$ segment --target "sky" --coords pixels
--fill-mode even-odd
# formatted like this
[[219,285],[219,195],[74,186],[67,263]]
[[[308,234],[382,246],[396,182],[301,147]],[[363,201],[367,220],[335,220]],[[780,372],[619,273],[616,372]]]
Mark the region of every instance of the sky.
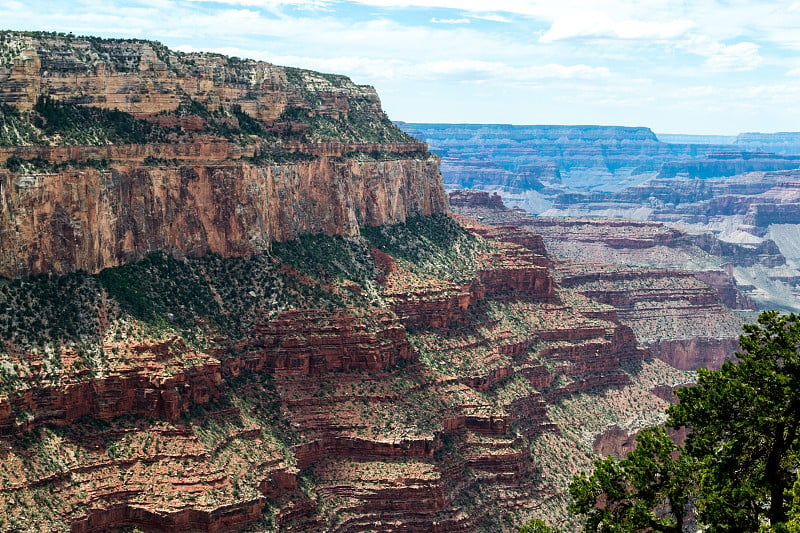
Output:
[[493,0],[131,0],[90,0],[66,2],[55,0],[0,0],[0,29],[59,31],[108,37],[152,39],[182,51],[209,51],[351,76],[356,83],[374,85],[390,118],[410,122],[450,122],[536,124],[606,124],[649,127],[659,133],[714,134],[730,135],[747,131],[800,131],[800,1],[676,0]]

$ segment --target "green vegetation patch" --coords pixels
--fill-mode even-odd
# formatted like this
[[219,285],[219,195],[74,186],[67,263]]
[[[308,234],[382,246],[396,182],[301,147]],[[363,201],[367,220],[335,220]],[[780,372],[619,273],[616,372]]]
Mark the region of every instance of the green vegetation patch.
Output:
[[138,120],[129,113],[56,101],[42,96],[34,108],[38,115],[33,122],[48,136],[59,135],[66,144],[100,145],[120,143],[125,144],[140,144],[169,141],[169,130],[145,121]]
[[0,337],[8,347],[24,350],[32,346],[39,347],[52,342],[62,343],[87,338],[99,338],[99,312],[103,305],[100,287],[95,277],[82,273],[63,276],[37,276],[22,280],[9,280],[0,278]]
[[23,117],[16,108],[7,104],[0,103],[0,146],[16,146],[31,145],[40,142],[41,135],[39,131]]
[[481,255],[492,250],[492,246],[486,240],[472,234],[447,215],[431,215],[411,218],[404,224],[362,228],[362,234],[369,244],[396,258],[407,261],[424,274],[458,283],[469,282],[475,275],[475,270],[481,266]]
[[[288,106],[281,115],[279,122],[290,122],[306,124],[308,128],[301,136],[302,140],[310,142],[374,143],[405,142],[414,142],[416,141],[394,125],[384,113],[370,109],[367,102],[362,102],[358,97],[350,97],[350,106],[346,117],[336,118],[332,116],[314,111],[312,107],[308,108],[304,107]],[[312,101],[317,101],[317,98],[311,98]]]
[[208,283],[194,260],[180,261],[167,254],[153,254],[138,262],[104,270],[98,274],[98,279],[109,296],[118,302],[122,309],[141,322],[161,328],[174,328],[188,332],[196,327],[201,317],[211,320],[216,323],[220,322],[221,306],[214,298]]
[[278,243],[274,243],[272,247],[272,255],[281,261],[320,280],[332,281],[338,278],[347,279],[361,283],[375,280],[378,274],[377,266],[368,246],[364,240],[359,238],[348,238],[340,236],[329,236],[321,234],[303,236],[296,240]]

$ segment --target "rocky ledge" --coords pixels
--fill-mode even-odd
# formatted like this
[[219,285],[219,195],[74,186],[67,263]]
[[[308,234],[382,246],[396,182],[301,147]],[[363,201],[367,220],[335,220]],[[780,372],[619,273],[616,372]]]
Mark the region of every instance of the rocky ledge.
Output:
[[[269,255],[226,258],[211,254],[196,258],[159,254],[93,275],[84,273],[3,281],[0,293],[14,311],[1,317],[3,346],[0,442],[8,449],[0,477],[1,528],[26,528],[30,523],[86,533],[130,526],[155,531],[364,531],[475,531],[494,526],[507,531],[563,494],[563,480],[552,472],[555,456],[569,448],[549,444],[573,437],[550,417],[563,422],[568,413],[559,407],[577,396],[614,391],[642,400],[613,422],[635,431],[665,402],[639,385],[635,367],[652,364],[614,308],[557,285],[541,237],[517,226],[494,227],[441,215],[408,219],[405,224],[363,228],[360,237],[315,236],[273,245]],[[677,378],[660,376],[652,384],[672,387]],[[545,512],[552,517],[564,516],[560,504]],[[58,316],[72,317],[65,325],[53,318]]]

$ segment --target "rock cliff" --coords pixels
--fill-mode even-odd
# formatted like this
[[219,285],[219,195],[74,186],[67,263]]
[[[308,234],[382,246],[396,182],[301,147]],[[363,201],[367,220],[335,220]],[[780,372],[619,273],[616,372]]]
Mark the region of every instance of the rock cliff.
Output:
[[[273,244],[268,253],[232,258],[213,254],[180,258],[160,253],[94,274],[80,273],[1,281],[0,297],[10,304],[0,316],[3,343],[0,403],[0,440],[8,449],[0,477],[0,527],[25,530],[33,522],[46,528],[93,532],[129,526],[147,530],[226,531],[245,527],[255,531],[509,530],[563,492],[563,480],[543,471],[557,464],[550,441],[570,438],[550,419],[552,407],[578,395],[622,389],[644,397],[640,405],[609,421],[635,431],[665,402],[632,382],[636,374],[625,368],[642,364],[647,354],[638,347],[632,330],[618,321],[615,309],[555,285],[540,236],[515,226],[491,227],[473,221],[439,215],[406,219],[405,224],[365,227],[354,237],[315,235]],[[662,378],[657,383],[670,388],[675,380]],[[549,516],[564,516],[558,505]]]
[[519,206],[529,212],[547,216],[604,216],[661,222],[696,235],[696,244],[732,265],[731,272],[739,284],[760,307],[800,311],[800,289],[796,281],[800,276],[800,251],[793,244],[800,235],[800,211],[796,186],[800,155],[796,133],[742,134],[737,137],[668,135],[657,138],[648,129],[592,126],[525,126],[458,124],[399,124],[428,142],[441,157],[444,181],[448,189],[472,188],[499,194],[507,206]]
[[271,242],[289,240],[310,232],[356,236],[361,226],[401,222],[410,216],[444,212],[448,207],[441,191],[437,165],[434,158],[375,161],[335,160],[323,157],[313,161],[282,165],[256,165],[248,163],[221,163],[210,165],[148,166],[120,165],[106,171],[92,169],[33,175],[0,174],[4,200],[0,216],[3,223],[0,245],[3,251],[0,275],[16,276],[50,272],[60,274],[82,270],[93,272],[139,259],[156,250],[175,250],[195,257],[210,252],[226,256],[249,255],[266,251]]
[[228,257],[263,253],[271,242],[289,240],[305,234],[357,235],[361,226],[397,223],[409,217],[446,212],[447,208],[436,157],[429,154],[425,145],[409,138],[389,122],[372,87],[354,85],[348,78],[209,54],[180,54],[153,42],[83,38],[51,34],[3,32],[0,84],[3,126],[0,138],[0,186],[4,198],[0,207],[0,275],[14,277],[42,273],[94,272],[141,258],[158,249],[196,256],[211,252]]
[[381,116],[379,99],[373,87],[355,85],[347,77],[318,73],[215,54],[186,54],[169,49],[157,42],[140,40],[105,39],[33,32],[3,32],[0,57],[0,101],[23,111],[33,110],[43,97],[58,101],[121,111],[160,122],[171,122],[167,117],[189,101],[198,102],[211,113],[237,106],[249,117],[270,124],[287,117],[286,111],[295,108],[334,119],[353,119],[357,114]]
[[797,170],[754,172],[734,177],[697,179],[684,177],[651,180],[615,193],[568,194],[555,197],[553,213],[578,213],[586,215],[636,213],[644,218],[681,228],[690,233],[686,238],[704,251],[718,257],[729,266],[730,272],[752,300],[761,308],[778,308],[793,312],[800,309],[800,287],[797,282],[800,255],[794,243],[800,235],[799,217],[800,189]]
[[731,148],[723,145],[673,144],[661,142],[649,128],[606,126],[569,126],[478,124],[441,124],[397,123],[406,131],[430,144],[443,161],[443,176],[448,189],[470,188],[499,191],[509,199],[524,190],[538,191],[545,197],[562,188],[594,188],[602,190],[617,190],[625,184],[634,183],[655,175],[664,163],[671,161],[691,160]]

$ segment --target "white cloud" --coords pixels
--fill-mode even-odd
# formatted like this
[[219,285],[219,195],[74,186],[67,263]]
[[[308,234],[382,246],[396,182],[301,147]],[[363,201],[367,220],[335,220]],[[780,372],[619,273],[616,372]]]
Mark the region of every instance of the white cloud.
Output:
[[679,96],[696,106],[701,107],[708,105],[715,105],[726,107],[730,110],[734,106],[759,109],[781,106],[783,111],[787,111],[791,108],[797,109],[797,103],[800,99],[800,87],[794,85],[780,84],[758,84],[733,87],[712,86],[708,85],[684,88],[678,91]]
[[0,2],[0,8],[5,9],[11,11],[21,11],[25,10],[25,5],[20,2],[14,1],[8,1],[4,2]]
[[187,2],[200,4],[213,3],[244,7],[257,7],[271,9],[283,6],[322,8],[327,6],[330,2],[326,0],[186,0]]
[[690,52],[707,58],[705,63],[708,69],[714,72],[730,72],[754,70],[763,64],[764,58],[759,54],[760,46],[755,43],[744,41],[729,45],[715,41],[708,36],[704,35],[694,37],[679,45]]
[[470,20],[466,18],[450,19],[442,19],[434,17],[430,19],[430,23],[443,24],[469,24]]
[[791,128],[800,121],[800,45],[800,0],[761,2],[753,0],[517,0],[244,0],[91,0],[54,2],[47,0],[0,0],[0,19],[7,28],[52,30],[161,40],[169,46],[188,44],[183,50],[203,49],[351,76],[356,83],[376,84],[393,118],[480,120],[561,121],[620,123],[633,122],[679,131],[743,128],[756,129]]
[[604,67],[594,67],[582,64],[574,65],[547,64],[543,65],[514,66],[499,62],[493,62],[469,60],[458,60],[456,61],[438,61],[428,62],[412,65],[414,71],[427,76],[464,76],[470,79],[490,78],[510,82],[518,82],[537,81],[545,79],[595,79],[606,78],[610,76],[610,71]]
[[[361,56],[345,56],[330,58],[287,55],[276,55],[266,51],[248,50],[231,47],[224,47],[205,50],[210,52],[270,62],[281,65],[289,65],[321,71],[347,74],[355,78],[357,82],[363,80],[374,80],[425,79],[429,80],[459,78],[472,82],[491,80],[507,83],[523,83],[547,80],[595,80],[609,78],[612,74],[607,67],[593,67],[585,64],[565,65],[551,63],[542,65],[515,66],[500,62],[473,60],[446,60],[413,62],[406,60],[372,59]],[[199,52],[198,48],[183,45],[176,48],[183,52]]]
[[760,66],[764,61],[759,52],[759,46],[751,42],[741,42],[733,45],[722,45],[720,49],[706,60],[706,65],[713,71],[718,72],[741,71],[748,71],[753,70]]
[[666,22],[660,22],[636,20],[615,20],[605,13],[599,12],[581,12],[558,17],[539,41],[547,43],[563,40],[581,38],[609,38],[643,40],[673,40],[684,36],[696,25],[692,22],[687,20],[674,20]]
[[484,20],[492,22],[505,23],[512,23],[511,19],[503,16],[496,13],[488,13],[484,14],[476,13],[468,13],[468,16],[473,19]]

